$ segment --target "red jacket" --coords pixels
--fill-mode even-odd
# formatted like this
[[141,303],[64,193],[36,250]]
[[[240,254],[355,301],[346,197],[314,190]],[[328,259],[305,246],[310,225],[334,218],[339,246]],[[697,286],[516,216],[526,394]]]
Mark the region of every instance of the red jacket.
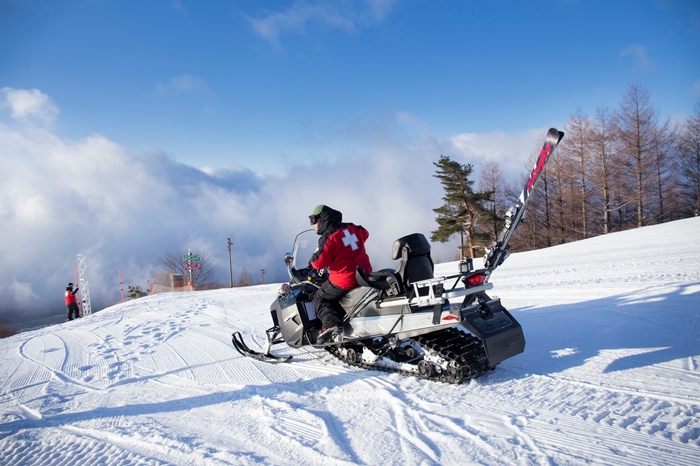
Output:
[[329,278],[330,282],[346,290],[352,289],[358,286],[355,274],[357,266],[368,272],[372,271],[370,260],[365,250],[364,242],[369,238],[369,232],[364,228],[349,223],[343,225],[327,237],[316,260],[311,262],[311,266],[318,270],[329,267],[330,273]]
[[65,293],[65,301],[66,305],[69,305],[76,302],[75,292],[77,292],[77,288],[75,291],[71,292],[70,290],[66,290]]

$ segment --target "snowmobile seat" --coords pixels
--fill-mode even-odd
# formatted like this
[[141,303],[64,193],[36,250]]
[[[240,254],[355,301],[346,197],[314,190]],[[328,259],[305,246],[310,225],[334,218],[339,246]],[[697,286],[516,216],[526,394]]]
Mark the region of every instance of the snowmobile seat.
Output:
[[394,242],[392,252],[392,260],[402,259],[396,273],[399,275],[404,290],[409,290],[411,283],[418,281],[434,278],[434,265],[430,255],[431,247],[424,235],[419,233],[415,233],[402,237]]
[[339,301],[340,305],[347,315],[346,319],[351,319],[358,316],[367,317],[372,316],[395,315],[400,308],[392,307],[382,308],[377,306],[377,295],[384,301],[384,291],[374,287],[360,286],[351,290]]
[[362,286],[375,288],[383,292],[383,296],[386,297],[397,296],[403,293],[403,289],[400,278],[393,269],[383,269],[373,272],[364,272],[364,270],[358,267],[356,270],[356,278],[359,286]]

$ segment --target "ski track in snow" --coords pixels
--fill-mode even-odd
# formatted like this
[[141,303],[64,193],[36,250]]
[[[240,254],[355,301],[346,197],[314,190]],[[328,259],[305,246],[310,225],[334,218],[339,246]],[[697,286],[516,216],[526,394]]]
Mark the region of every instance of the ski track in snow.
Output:
[[[527,341],[525,353],[504,362],[482,378],[457,386],[346,366],[320,349],[277,347],[278,354],[293,355],[292,363],[272,365],[239,356],[230,343],[231,332],[240,330],[253,347],[263,345],[270,322],[269,309],[278,285],[189,293],[160,294],[123,303],[86,318],[0,340],[0,465],[108,464],[112,465],[215,464],[349,465],[353,464],[606,465],[700,465],[700,244],[700,219],[689,219],[511,256],[492,278],[494,292],[522,323]],[[435,274],[446,274],[454,264],[439,264]]]

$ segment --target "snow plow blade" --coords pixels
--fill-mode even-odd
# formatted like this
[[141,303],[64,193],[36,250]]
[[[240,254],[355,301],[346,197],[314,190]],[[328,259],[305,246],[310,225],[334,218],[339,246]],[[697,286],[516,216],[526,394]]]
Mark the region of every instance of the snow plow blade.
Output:
[[232,335],[232,342],[234,347],[241,355],[261,361],[271,363],[283,363],[288,362],[292,359],[292,355],[284,357],[274,355],[268,351],[266,352],[259,352],[251,349],[246,345],[240,332],[234,332]]

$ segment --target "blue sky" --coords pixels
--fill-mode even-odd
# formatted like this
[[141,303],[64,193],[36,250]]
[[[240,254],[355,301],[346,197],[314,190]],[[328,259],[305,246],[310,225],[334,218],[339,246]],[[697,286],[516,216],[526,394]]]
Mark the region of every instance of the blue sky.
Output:
[[[512,182],[526,169],[527,155],[539,146],[548,126],[563,127],[578,106],[591,115],[600,105],[615,108],[632,82],[647,88],[662,120],[683,121],[700,99],[700,3],[692,1],[391,1],[70,1],[0,0],[0,255],[0,291],[12,297],[4,310],[53,306],[53,289],[71,280],[76,253],[87,254],[94,274],[94,298],[108,304],[115,299],[117,268],[124,272],[126,282],[145,286],[155,259],[168,250],[205,249],[216,257],[222,283],[229,279],[225,237],[234,236],[234,270],[267,268],[269,280],[284,280],[280,259],[294,234],[305,227],[306,212],[319,203],[328,203],[371,231],[370,254],[377,265],[383,265],[393,240],[415,230],[428,234],[435,227],[432,209],[441,205],[441,193],[432,164],[442,153],[478,169],[488,157],[497,161]],[[434,255],[447,260],[455,254],[455,244],[433,245]]]
[[138,154],[153,148],[166,151],[185,164],[221,168],[236,164],[267,170],[267,162],[333,156],[335,134],[356,121],[375,123],[391,121],[398,112],[410,115],[436,135],[445,138],[464,132],[521,131],[565,122],[577,105],[592,114],[599,105],[615,106],[630,83],[638,82],[651,90],[653,101],[664,115],[689,114],[700,95],[700,9],[696,2],[650,1],[406,1],[310,2],[290,1],[212,2],[162,1],[132,2],[94,0],[58,2],[4,1],[0,10],[0,81],[5,87],[38,89],[50,96],[61,110],[56,132],[74,140],[92,133],[100,133]]

